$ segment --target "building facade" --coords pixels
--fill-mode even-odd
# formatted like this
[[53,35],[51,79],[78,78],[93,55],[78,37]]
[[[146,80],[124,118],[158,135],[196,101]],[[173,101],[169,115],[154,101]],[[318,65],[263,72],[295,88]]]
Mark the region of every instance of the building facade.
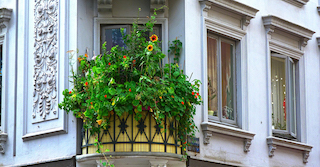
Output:
[[[168,54],[168,42],[178,39],[184,44],[179,66],[190,77],[202,80],[201,91],[203,104],[198,106],[194,120],[199,129],[196,139],[188,150],[188,161],[182,160],[180,152],[170,153],[166,151],[110,151],[110,160],[116,167],[151,166],[183,167],[228,166],[320,166],[320,113],[320,95],[320,58],[320,30],[320,1],[314,0],[94,0],[0,0],[0,7],[1,98],[0,166],[77,166],[82,167],[101,166],[102,155],[91,152],[88,144],[92,143],[83,130],[81,120],[77,119],[70,113],[58,109],[58,103],[63,100],[62,91],[73,86],[69,82],[70,70],[77,67],[69,64],[77,60],[77,55],[89,54],[89,58],[100,54],[102,42],[121,45],[120,28],[130,32],[131,24],[138,16],[141,24],[146,22],[155,9],[167,6],[157,11],[156,24],[153,33],[157,34],[162,42],[163,53]],[[71,57],[68,51],[78,49],[78,53]]]

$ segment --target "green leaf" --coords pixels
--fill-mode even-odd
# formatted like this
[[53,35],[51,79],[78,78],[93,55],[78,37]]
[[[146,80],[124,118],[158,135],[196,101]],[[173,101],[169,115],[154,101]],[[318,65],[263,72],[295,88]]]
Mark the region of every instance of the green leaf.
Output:
[[106,162],[103,162],[102,165],[105,166],[106,166]]
[[109,92],[112,96],[116,94],[116,90],[113,88],[111,88],[108,90]]
[[178,71],[176,71],[173,73],[174,77],[176,77],[181,73]]
[[142,110],[142,105],[138,105],[137,110],[141,112]]
[[174,92],[174,88],[170,87],[168,91],[169,91],[170,94],[173,94]]
[[139,105],[140,101],[139,100],[135,100],[131,103],[135,106]]

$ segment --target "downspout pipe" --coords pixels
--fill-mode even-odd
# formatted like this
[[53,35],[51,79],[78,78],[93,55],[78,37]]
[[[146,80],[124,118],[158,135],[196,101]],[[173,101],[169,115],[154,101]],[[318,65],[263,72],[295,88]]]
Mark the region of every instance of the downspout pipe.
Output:
[[16,126],[17,118],[16,114],[17,116],[17,70],[18,64],[17,66],[18,50],[18,14],[19,0],[16,0],[16,19],[15,25],[16,29],[15,34],[15,75],[14,92],[14,124],[13,141],[13,156],[16,156],[16,136],[17,130],[16,132],[17,127]]

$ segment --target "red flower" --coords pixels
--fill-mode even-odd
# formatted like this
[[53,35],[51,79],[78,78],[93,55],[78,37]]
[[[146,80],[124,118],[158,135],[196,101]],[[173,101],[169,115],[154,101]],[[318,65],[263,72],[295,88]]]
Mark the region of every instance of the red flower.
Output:
[[86,82],[85,85],[88,86],[88,82]]
[[123,58],[126,59],[126,55],[124,55]]
[[137,60],[133,60],[133,63],[137,62],[135,61]]
[[71,91],[68,93],[71,94],[73,92]]
[[182,100],[181,104],[184,105],[184,102]]
[[199,95],[199,93],[195,93],[197,94],[198,97]]
[[186,144],[188,142],[186,141],[182,144]]
[[192,95],[194,95],[194,92],[192,92]]
[[90,102],[91,105],[94,103]]
[[107,95],[104,95],[105,98],[107,98]]
[[109,65],[111,65],[110,61],[108,64]]
[[195,95],[195,99],[196,98],[199,96]]
[[131,88],[129,88],[129,92],[131,92]]

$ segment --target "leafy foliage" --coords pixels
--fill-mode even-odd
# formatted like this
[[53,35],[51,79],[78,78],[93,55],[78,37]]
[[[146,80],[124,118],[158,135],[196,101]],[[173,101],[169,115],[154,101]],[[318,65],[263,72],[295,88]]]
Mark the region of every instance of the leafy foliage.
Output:
[[182,44],[179,40],[175,40],[169,48],[174,57],[174,63],[162,65],[162,61],[166,56],[162,53],[158,39],[154,34],[149,39],[148,34],[153,31],[153,27],[156,22],[155,16],[151,16],[149,21],[140,27],[137,21],[133,23],[131,34],[127,35],[123,34],[126,47],[115,46],[109,51],[106,50],[106,43],[102,45],[103,54],[99,55],[95,58],[90,60],[87,55],[78,57],[79,63],[77,75],[73,70],[72,82],[74,86],[72,90],[67,89],[63,91],[64,99],[59,105],[59,109],[63,109],[68,112],[72,111],[77,118],[83,119],[84,123],[84,127],[94,133],[106,128],[110,122],[108,119],[110,115],[116,114],[120,116],[124,113],[136,113],[135,119],[138,120],[142,118],[144,111],[149,111],[159,124],[164,121],[165,115],[171,119],[176,119],[179,124],[177,131],[185,149],[186,143],[186,135],[194,135],[195,131],[197,130],[193,120],[195,113],[195,105],[201,104],[201,97],[199,93],[200,80],[195,80],[191,81],[179,68],[178,64],[179,58],[182,48]]

